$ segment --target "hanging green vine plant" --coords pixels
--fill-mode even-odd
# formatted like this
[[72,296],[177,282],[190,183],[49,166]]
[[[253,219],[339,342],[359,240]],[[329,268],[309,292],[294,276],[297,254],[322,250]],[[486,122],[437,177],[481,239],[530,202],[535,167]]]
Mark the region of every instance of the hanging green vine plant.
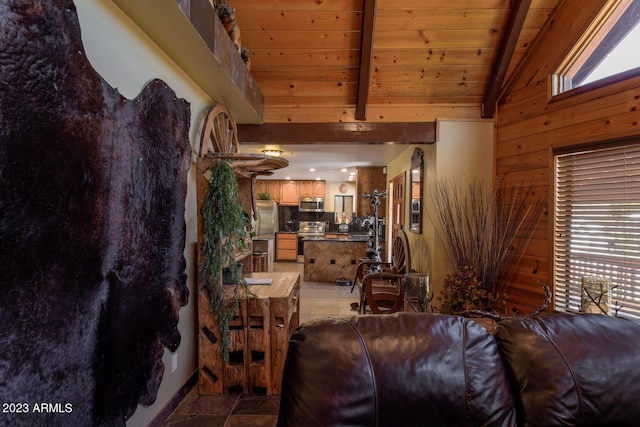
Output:
[[[203,223],[203,259],[200,267],[204,285],[208,288],[210,295],[210,309],[214,314],[222,335],[221,345],[224,359],[228,360],[230,336],[229,331],[229,322],[233,317],[233,312],[239,308],[239,298],[254,296],[248,289],[246,282],[242,276],[242,263],[235,263],[235,254],[237,249],[245,246],[245,236],[250,226],[247,222],[248,217],[239,200],[239,192],[235,172],[229,163],[225,161],[219,161],[210,168],[209,187],[203,201],[201,211]],[[225,297],[221,276],[225,266],[231,278],[231,284],[235,285],[233,298],[229,301]]]

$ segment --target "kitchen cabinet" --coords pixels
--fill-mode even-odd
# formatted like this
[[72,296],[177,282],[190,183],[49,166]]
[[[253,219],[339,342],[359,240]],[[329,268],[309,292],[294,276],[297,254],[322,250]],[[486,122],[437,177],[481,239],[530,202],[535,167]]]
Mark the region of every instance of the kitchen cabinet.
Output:
[[299,182],[299,197],[325,198],[325,181],[315,180],[304,180]]
[[278,202],[280,198],[280,180],[255,180],[255,196],[257,199],[260,193],[266,193],[270,195],[272,200]]
[[324,198],[325,196],[326,188],[325,181],[312,181],[313,183],[313,197],[319,197]]
[[305,197],[324,198],[326,191],[326,181],[303,180],[299,181],[283,180],[269,180],[261,179],[256,181],[255,186],[255,194],[257,198],[259,193],[267,193],[276,201],[285,206],[297,206],[300,197]]
[[313,192],[313,181],[300,181],[299,184],[299,197],[314,197]]
[[299,183],[296,181],[280,181],[280,197],[279,202],[281,206],[298,206],[299,197]]
[[276,261],[297,261],[298,237],[297,233],[276,233]]
[[266,180],[266,191],[272,198],[272,200],[274,200],[277,202],[281,201],[280,200],[280,192],[281,194],[280,185],[280,181],[276,180]]
[[264,180],[257,180],[255,181],[254,190],[254,197],[259,200],[259,195],[262,193],[267,193],[266,181]]

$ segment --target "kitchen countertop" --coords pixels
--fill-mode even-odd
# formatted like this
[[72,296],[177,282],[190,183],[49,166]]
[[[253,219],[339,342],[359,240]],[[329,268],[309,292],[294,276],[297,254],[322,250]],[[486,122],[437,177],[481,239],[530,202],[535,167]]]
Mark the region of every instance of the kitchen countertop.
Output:
[[309,236],[302,239],[304,241],[325,241],[334,242],[332,241],[339,242],[360,242],[367,241],[367,235],[353,235],[345,234],[338,237],[313,236]]
[[257,235],[253,237],[252,236],[252,240],[270,240],[275,238],[275,234],[260,234],[262,235]]

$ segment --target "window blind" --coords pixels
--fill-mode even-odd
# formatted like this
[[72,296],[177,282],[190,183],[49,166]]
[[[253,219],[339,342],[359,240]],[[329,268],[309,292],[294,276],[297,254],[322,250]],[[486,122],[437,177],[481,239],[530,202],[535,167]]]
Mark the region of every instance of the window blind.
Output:
[[555,155],[555,195],[554,284],[555,309],[561,311],[580,310],[582,276],[603,276],[610,279],[614,288],[611,293],[611,307],[619,307],[618,315],[640,319],[640,140],[632,144]]

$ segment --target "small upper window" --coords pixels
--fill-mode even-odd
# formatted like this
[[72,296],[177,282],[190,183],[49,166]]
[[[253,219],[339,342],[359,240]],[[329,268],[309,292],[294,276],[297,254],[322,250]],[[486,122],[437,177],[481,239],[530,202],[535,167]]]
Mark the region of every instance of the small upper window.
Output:
[[640,0],[611,0],[603,9],[598,17],[579,42],[554,76],[553,96],[587,84],[634,69],[640,69],[640,56],[637,51],[640,40]]
[[[595,68],[582,80],[574,79],[574,85],[580,86],[635,68],[640,67],[640,55],[638,55],[638,47],[640,44],[640,25],[636,24],[626,36],[602,59],[600,63],[595,64]],[[585,74],[589,71],[585,66],[581,71]]]

